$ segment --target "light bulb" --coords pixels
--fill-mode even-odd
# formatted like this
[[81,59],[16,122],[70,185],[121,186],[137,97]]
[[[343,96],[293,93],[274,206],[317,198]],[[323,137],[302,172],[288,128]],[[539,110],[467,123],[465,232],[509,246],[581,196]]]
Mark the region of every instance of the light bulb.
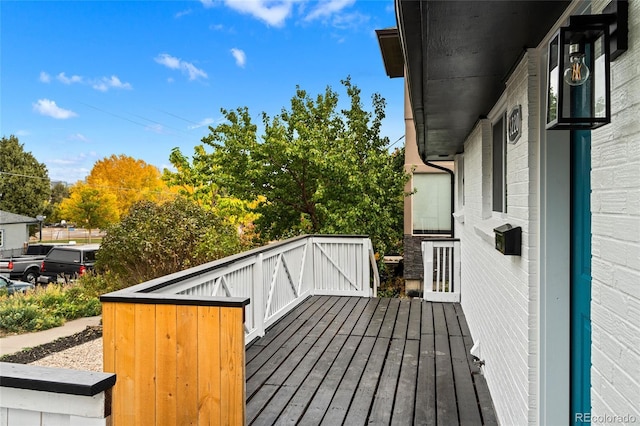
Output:
[[564,79],[566,83],[572,86],[579,86],[584,84],[590,76],[590,71],[584,61],[585,55],[584,53],[580,51],[580,46],[577,44],[571,44],[569,49],[570,51],[569,57],[570,61],[569,67],[566,68],[564,72]]

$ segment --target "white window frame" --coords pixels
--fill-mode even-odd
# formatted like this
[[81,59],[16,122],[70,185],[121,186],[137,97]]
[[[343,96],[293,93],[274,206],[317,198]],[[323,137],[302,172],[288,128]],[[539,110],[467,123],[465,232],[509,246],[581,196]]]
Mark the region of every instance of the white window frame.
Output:
[[[491,144],[492,150],[492,211],[499,213],[507,213],[507,136],[506,129],[507,121],[506,110],[495,120],[491,122],[492,136]],[[496,165],[501,166],[498,172]],[[501,134],[496,134],[497,129]],[[499,201],[500,205],[496,205]]]
[[[411,234],[415,236],[436,235],[450,235],[452,231],[451,228],[451,221],[450,216],[453,212],[450,211],[447,217],[449,225],[447,230],[433,229],[418,229],[414,226],[415,218],[415,212],[416,204],[415,197],[423,194],[419,190],[412,194],[411,207]],[[451,211],[451,198],[454,194],[451,194],[450,181],[451,178],[449,174],[445,172],[414,172],[412,175],[411,182],[412,190],[416,189],[415,180],[417,176],[426,176],[430,175],[432,176],[436,175],[446,177],[449,181],[447,188],[449,190],[447,207]],[[424,232],[415,232],[417,231],[422,231]]]
[[[491,182],[490,189],[487,188],[491,199],[490,208],[492,217],[505,218],[508,210],[507,195],[507,115],[506,94],[503,94],[491,111],[487,118],[490,122],[491,134],[489,143],[491,151],[491,162],[490,166]],[[494,209],[494,201],[496,191],[494,175],[494,149],[495,145],[494,140],[494,129],[501,119],[503,124],[502,129],[501,164],[502,170],[501,189],[502,209]]]

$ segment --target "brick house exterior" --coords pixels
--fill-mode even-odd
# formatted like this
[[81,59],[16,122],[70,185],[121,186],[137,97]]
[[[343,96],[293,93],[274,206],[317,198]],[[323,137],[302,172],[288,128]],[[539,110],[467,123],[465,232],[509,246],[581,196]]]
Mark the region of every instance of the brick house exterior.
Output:
[[[612,122],[590,132],[590,203],[585,207],[590,220],[590,252],[586,254],[590,285],[589,315],[590,343],[585,349],[572,344],[572,255],[581,248],[572,243],[572,181],[572,149],[569,131],[545,130],[547,53],[549,42],[560,26],[564,26],[571,15],[600,14],[610,1],[567,1],[536,42],[514,58],[495,101],[485,110],[472,112],[479,118],[468,128],[454,159],[455,237],[461,240],[461,301],[476,347],[473,353],[482,360],[500,424],[582,424],[589,416],[594,423],[640,423],[640,126],[640,1],[628,2],[629,48],[611,64]],[[419,109],[413,87],[423,74],[406,39],[419,31],[411,8],[430,7],[437,11],[440,2],[417,2],[396,0],[399,37],[405,63],[407,92],[406,103],[410,112]],[[587,413],[576,412],[573,406],[572,355],[588,352]],[[522,228],[521,256],[506,256],[496,250],[494,228],[507,223]],[[504,144],[504,152],[496,154],[496,135],[510,113],[519,106],[522,120],[518,141]],[[499,13],[491,8],[510,7],[517,2],[496,2],[486,5],[487,14],[499,24]],[[496,155],[502,158],[503,186],[496,185]],[[505,197],[502,207],[496,208],[496,197]],[[554,7],[551,2],[540,2],[539,7]],[[455,43],[455,38],[442,34],[442,39]],[[386,62],[391,57],[382,52]]]

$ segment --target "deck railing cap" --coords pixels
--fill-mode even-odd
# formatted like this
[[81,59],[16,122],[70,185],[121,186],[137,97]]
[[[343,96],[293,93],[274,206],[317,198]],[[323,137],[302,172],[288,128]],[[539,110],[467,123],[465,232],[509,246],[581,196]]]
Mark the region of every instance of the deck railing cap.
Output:
[[116,382],[116,374],[47,367],[0,362],[0,386],[14,388],[87,396],[93,396],[113,387]]

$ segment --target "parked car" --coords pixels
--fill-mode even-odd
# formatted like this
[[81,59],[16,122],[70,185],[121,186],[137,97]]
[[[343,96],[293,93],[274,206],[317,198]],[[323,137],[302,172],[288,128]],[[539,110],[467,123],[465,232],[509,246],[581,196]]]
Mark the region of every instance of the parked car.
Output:
[[10,296],[16,293],[25,293],[26,291],[34,289],[35,286],[33,284],[21,281],[14,281],[4,276],[0,276],[0,290],[5,289]]
[[38,244],[32,244],[28,245],[23,255],[0,259],[0,276],[4,276],[14,280],[20,280],[35,284],[40,273],[40,269],[42,261],[52,248],[63,245],[58,243],[42,243]]
[[55,247],[49,252],[42,262],[40,270],[40,276],[38,279],[38,283],[46,284],[61,281],[66,282],[73,280],[94,268],[96,258],[96,254],[99,249],[99,244],[88,244],[75,246]]

